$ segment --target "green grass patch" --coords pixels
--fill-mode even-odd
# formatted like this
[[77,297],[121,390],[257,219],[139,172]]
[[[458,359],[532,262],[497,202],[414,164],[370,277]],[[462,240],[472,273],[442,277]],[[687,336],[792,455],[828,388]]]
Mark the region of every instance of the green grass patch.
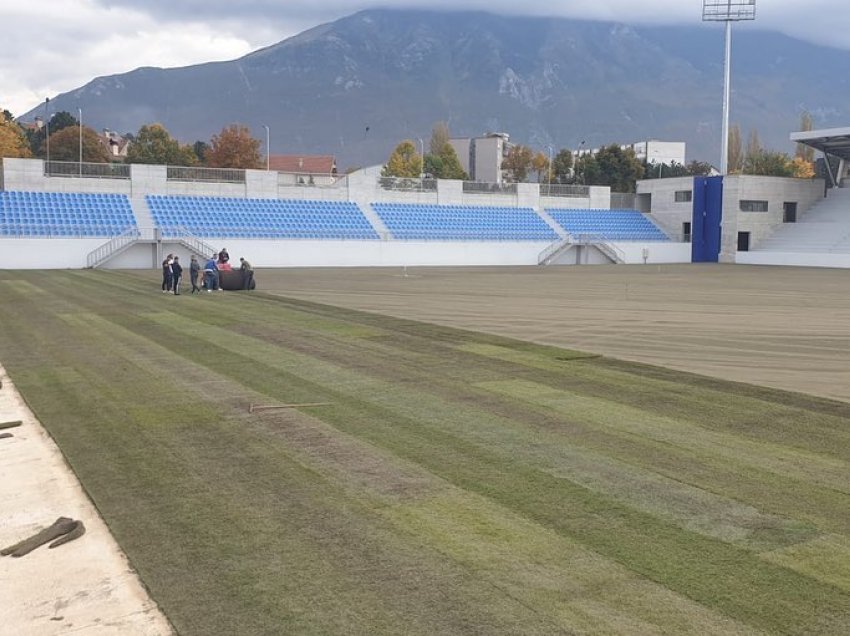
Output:
[[[55,439],[154,597],[182,633],[518,634],[587,633],[845,633],[850,631],[848,450],[850,407],[835,402],[600,358],[520,341],[257,293],[165,296],[140,275],[96,272],[0,272],[0,360]],[[249,413],[250,403],[329,402],[329,406]]]

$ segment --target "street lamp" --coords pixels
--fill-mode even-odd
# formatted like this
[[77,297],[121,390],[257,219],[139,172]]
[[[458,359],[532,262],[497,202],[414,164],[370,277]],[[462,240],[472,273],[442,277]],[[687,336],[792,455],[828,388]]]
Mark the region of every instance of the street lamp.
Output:
[[83,140],[82,135],[82,111],[81,107],[78,107],[78,111],[79,117],[78,121],[79,127],[79,175],[82,176],[82,166],[83,148],[82,144]]
[[725,57],[724,80],[723,112],[720,173],[725,176],[728,166],[728,147],[731,75],[731,39],[732,35],[731,24],[735,21],[755,20],[755,0],[703,0],[703,21],[720,21],[725,22]]
[[49,108],[49,102],[50,100],[49,97],[45,99],[45,120],[46,142],[46,175],[49,176],[50,174],[50,149],[49,140],[50,134],[49,123],[50,119]]
[[422,138],[418,138],[421,154],[420,152],[421,160],[420,169],[420,173],[419,177],[421,181],[424,177],[424,159],[425,155],[424,150],[424,142]]
[[270,167],[270,146],[269,148],[270,140],[270,130],[268,125],[262,125],[266,132],[266,149],[267,153],[266,164],[266,170],[269,171]]

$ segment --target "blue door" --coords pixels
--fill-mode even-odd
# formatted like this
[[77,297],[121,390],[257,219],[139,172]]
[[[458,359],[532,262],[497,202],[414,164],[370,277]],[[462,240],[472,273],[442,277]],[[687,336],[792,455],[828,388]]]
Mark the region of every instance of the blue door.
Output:
[[721,245],[721,232],[723,189],[723,176],[715,177],[695,177],[693,189],[692,244],[692,262],[718,262]]

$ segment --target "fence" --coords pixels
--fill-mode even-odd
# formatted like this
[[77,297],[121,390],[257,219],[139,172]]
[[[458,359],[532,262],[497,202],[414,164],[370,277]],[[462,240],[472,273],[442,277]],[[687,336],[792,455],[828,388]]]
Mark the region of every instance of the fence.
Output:
[[174,181],[203,182],[236,183],[246,183],[246,171],[241,169],[196,167],[178,166],[167,166],[167,180]]
[[384,190],[414,192],[437,192],[437,179],[427,179],[396,177],[379,177],[379,186]]
[[463,183],[463,192],[471,194],[510,194],[515,195],[518,191],[517,183],[492,183],[465,181]]
[[540,185],[540,196],[575,198],[584,198],[589,196],[590,192],[590,187],[585,185],[563,184],[551,184],[545,183]]
[[66,162],[54,161],[44,162],[44,172],[45,176],[53,177],[86,178],[101,178],[130,179],[130,166],[126,164],[114,163]]

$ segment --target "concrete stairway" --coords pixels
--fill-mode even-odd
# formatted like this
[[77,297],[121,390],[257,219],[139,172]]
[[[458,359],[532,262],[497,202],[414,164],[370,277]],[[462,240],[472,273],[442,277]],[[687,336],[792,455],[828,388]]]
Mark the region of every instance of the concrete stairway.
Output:
[[833,188],[825,199],[807,211],[797,223],[787,223],[778,228],[773,234],[755,246],[754,251],[797,252],[827,252],[850,253],[850,188]]

